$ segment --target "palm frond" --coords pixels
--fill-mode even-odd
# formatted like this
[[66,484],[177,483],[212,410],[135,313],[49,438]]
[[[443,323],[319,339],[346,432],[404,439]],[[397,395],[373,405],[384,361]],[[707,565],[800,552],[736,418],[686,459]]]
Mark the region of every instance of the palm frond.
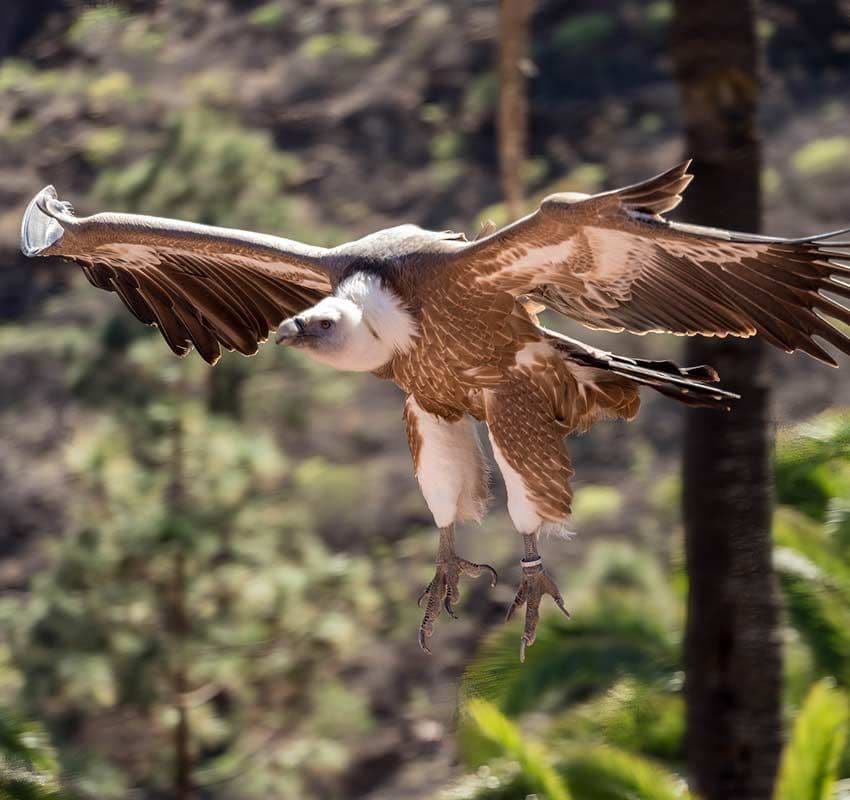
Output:
[[828,513],[832,514],[833,524],[820,525],[805,515],[793,509],[783,507],[778,509],[774,519],[773,534],[774,543],[777,548],[792,551],[817,567],[824,585],[844,598],[845,603],[850,607],[850,566],[845,555],[839,547],[838,537],[841,531],[840,514],[834,501],[828,505]]
[[777,500],[780,504],[792,506],[802,511],[814,519],[823,520],[830,498],[850,495],[850,415],[846,409],[825,413],[807,422],[781,432],[778,439],[775,466]]
[[839,553],[846,558],[850,553],[850,497],[834,497],[828,504],[826,513],[825,530],[827,535]]
[[692,797],[684,780],[651,760],[608,746],[601,746],[580,751],[575,755],[567,758],[558,768],[575,796],[586,800],[688,800]]
[[516,761],[527,785],[535,792],[547,800],[571,800],[571,795],[566,785],[552,766],[544,750],[540,745],[524,736],[516,725],[510,720],[493,704],[481,699],[474,699],[468,703],[465,710],[470,724],[476,735],[488,741],[493,747],[495,754],[501,758]]
[[681,676],[675,675],[669,679],[650,683],[638,681],[630,677],[620,681],[606,693],[570,708],[554,721],[549,731],[551,738],[557,740],[602,744],[659,760],[668,764],[677,764],[683,760],[685,725],[684,703],[681,693]]
[[806,517],[789,509],[780,509],[775,518],[774,537],[777,546],[774,551],[774,564],[784,596],[789,622],[806,644],[820,673],[834,676],[843,686],[850,686],[850,570],[835,550],[834,543],[821,526]]
[[0,716],[0,797],[10,800],[60,800],[62,795],[58,783],[58,764],[53,750],[42,727],[36,723],[27,721],[14,714],[3,712]]
[[808,647],[818,671],[822,674],[831,675],[843,686],[850,687],[850,609],[842,598],[827,590],[816,567],[801,556],[785,551],[778,551],[774,560],[784,596],[789,621]]
[[436,795],[436,800],[515,800],[533,795],[533,788],[529,785],[526,777],[515,762],[511,761],[498,760],[489,764],[483,765],[474,772],[465,775],[454,781]]
[[846,693],[836,688],[827,680],[822,680],[812,687],[796,718],[791,738],[784,750],[774,800],[830,800],[838,776],[839,761],[846,741],[850,707]]
[[678,666],[677,638],[635,602],[634,606],[608,603],[586,610],[569,622],[550,616],[542,620],[534,646],[528,650],[525,663],[520,665],[517,656],[517,634],[511,630],[500,630],[487,639],[467,669],[461,687],[461,699],[483,698],[491,701],[509,715],[514,716],[531,709],[560,708],[606,690],[625,674],[647,681],[667,678]]

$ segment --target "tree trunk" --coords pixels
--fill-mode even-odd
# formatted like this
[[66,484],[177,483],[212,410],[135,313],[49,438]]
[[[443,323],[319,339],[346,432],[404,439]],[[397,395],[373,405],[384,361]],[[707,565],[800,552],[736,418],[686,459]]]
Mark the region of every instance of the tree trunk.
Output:
[[528,63],[529,23],[532,0],[500,0],[499,46],[499,71],[498,150],[502,188],[509,214],[514,219],[522,214],[524,189],[522,173],[526,155],[528,104],[526,88],[526,67]]
[[[683,497],[689,591],[685,647],[687,723],[687,763],[693,789],[706,800],[770,800],[781,748],[781,655],[778,628],[778,594],[771,561],[771,507],[772,503],[770,393],[766,375],[766,349],[761,341],[693,339],[688,344],[686,363],[710,363],[719,370],[724,387],[743,395],[731,412],[687,411],[684,454]],[[757,130],[758,62],[754,0],[720,0],[710,3],[676,0],[673,30],[673,54],[681,90],[688,154],[694,157],[695,182],[685,195],[684,209],[687,218],[702,224],[756,232],[760,221],[760,156]]]

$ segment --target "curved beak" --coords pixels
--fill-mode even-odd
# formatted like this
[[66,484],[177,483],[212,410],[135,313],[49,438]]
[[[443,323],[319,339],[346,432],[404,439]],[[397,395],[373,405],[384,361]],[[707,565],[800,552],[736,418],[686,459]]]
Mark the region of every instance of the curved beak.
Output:
[[282,322],[277,329],[275,337],[276,344],[291,344],[300,338],[304,330],[304,326],[302,321],[297,319],[289,319]]

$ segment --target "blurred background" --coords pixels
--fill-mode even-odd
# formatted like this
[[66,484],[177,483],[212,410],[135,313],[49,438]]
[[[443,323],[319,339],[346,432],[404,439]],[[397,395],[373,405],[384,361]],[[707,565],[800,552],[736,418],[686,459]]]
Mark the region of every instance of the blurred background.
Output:
[[[228,353],[213,371],[196,356],[174,359],[156,332],[137,323],[113,296],[91,289],[78,269],[52,261],[25,261],[17,249],[21,215],[32,195],[49,182],[82,213],[123,210],[259,230],[328,246],[400,221],[475,234],[483,220],[508,221],[498,135],[500,6],[491,0],[165,0],[159,3],[5,0],[0,15],[0,796],[12,798],[371,798],[612,800],[687,798],[683,642],[689,581],[680,513],[682,412],[649,392],[635,424],[605,423],[568,444],[577,470],[573,540],[546,543],[547,566],[557,576],[574,619],[547,612],[525,665],[518,664],[519,622],[500,624],[517,578],[518,541],[505,512],[503,486],[486,524],[459,531],[460,554],[498,567],[501,584],[465,583],[458,622],[442,617],[428,658],[417,647],[417,596],[432,574],[436,534],[413,478],[396,387],[368,376],[337,374],[270,345],[250,360]],[[780,614],[770,637],[785,655],[778,709],[785,732],[776,796],[781,800],[850,796],[846,687],[850,687],[850,416],[850,363],[834,371],[803,356],[768,355],[774,397],[768,423],[778,434],[772,553]],[[515,61],[527,91],[527,137],[516,168],[514,211],[555,190],[595,192],[649,177],[681,160],[687,148],[670,31],[687,3],[664,0],[539,0],[527,5],[528,35]],[[850,225],[850,7],[842,0],[763,0],[753,24],[763,68],[758,102],[762,152],[758,174],[764,233],[794,236]],[[590,333],[559,319],[552,326],[630,356],[683,358],[678,339]]]

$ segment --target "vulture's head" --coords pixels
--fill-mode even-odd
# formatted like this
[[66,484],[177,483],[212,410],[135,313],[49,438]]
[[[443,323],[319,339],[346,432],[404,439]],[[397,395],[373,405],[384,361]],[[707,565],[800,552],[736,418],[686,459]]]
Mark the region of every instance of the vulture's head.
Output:
[[314,306],[282,322],[278,327],[275,339],[277,343],[296,347],[314,360],[345,371],[374,371],[388,363],[396,352],[402,352],[411,346],[416,330],[412,317],[395,294],[369,278],[361,280],[356,276],[340,286],[334,295],[323,299]]

